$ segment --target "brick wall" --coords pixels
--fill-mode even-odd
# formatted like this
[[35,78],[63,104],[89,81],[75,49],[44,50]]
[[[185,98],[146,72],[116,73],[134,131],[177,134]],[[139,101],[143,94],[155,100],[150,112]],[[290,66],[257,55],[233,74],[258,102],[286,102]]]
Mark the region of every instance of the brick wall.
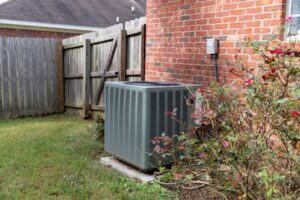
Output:
[[50,38],[54,38],[61,39],[75,36],[80,34],[74,33],[70,33],[54,32],[46,31],[28,30],[19,29],[7,28],[0,28],[0,36],[15,37],[33,37]]
[[207,85],[210,81],[214,80],[214,70],[211,58],[206,53],[206,38],[213,37],[220,39],[219,59],[218,59],[220,79],[230,79],[229,68],[228,63],[234,62],[236,53],[239,53],[240,58],[247,60],[249,66],[256,66],[258,58],[250,53],[249,49],[240,50],[243,45],[242,40],[246,37],[258,40],[262,40],[277,31],[277,27],[284,23],[285,17],[285,0],[180,0],[147,0],[147,35],[146,80],[156,80],[173,81],[185,83],[200,83]]

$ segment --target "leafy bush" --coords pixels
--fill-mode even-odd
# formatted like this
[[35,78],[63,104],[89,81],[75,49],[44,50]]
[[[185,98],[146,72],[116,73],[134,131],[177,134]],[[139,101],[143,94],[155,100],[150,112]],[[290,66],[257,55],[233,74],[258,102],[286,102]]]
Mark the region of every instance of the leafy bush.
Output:
[[104,124],[105,122],[103,116],[101,114],[97,114],[96,117],[96,121],[94,129],[94,131],[93,131],[95,135],[97,141],[102,141],[102,140],[104,136]]
[[[204,186],[213,187],[228,194],[237,196],[241,199],[299,199],[300,193],[300,91],[300,52],[295,42],[285,42],[273,37],[268,41],[259,42],[248,39],[244,42],[261,58],[261,64],[257,67],[252,69],[241,63],[229,70],[237,77],[233,83],[214,83],[206,89],[199,89],[196,96],[190,100],[196,99],[195,111],[192,115],[196,124],[188,133],[182,133],[174,138],[158,137],[152,141],[155,146],[154,153],[162,157],[172,156],[174,160],[172,171],[175,179],[185,180],[187,185],[200,183]],[[176,119],[176,112],[168,116]]]

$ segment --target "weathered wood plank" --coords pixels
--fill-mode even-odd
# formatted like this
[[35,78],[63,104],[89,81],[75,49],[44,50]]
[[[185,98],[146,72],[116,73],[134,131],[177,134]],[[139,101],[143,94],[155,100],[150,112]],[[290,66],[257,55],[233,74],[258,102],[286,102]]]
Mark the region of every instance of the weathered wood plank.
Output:
[[104,106],[100,105],[91,105],[91,110],[96,111],[104,111]]
[[101,36],[91,40],[91,44],[94,44],[92,45],[100,43],[104,43],[108,41],[112,41],[113,39],[117,37],[117,34],[109,34],[111,35]]
[[63,51],[62,42],[60,41],[59,40],[56,44],[56,62],[57,70],[56,68],[57,74],[57,102],[58,100],[57,107],[58,105],[57,111],[60,112],[64,112],[64,74],[63,55]]
[[[63,100],[64,98],[63,91],[62,94],[62,102],[58,102],[58,98],[57,89],[58,86],[62,87],[62,89],[64,89],[63,85],[60,85],[57,83],[59,82],[58,79],[56,79],[50,78],[51,82],[51,98],[50,102],[51,106],[51,111],[53,110],[57,110],[57,112],[64,112]],[[51,54],[50,61],[50,65],[53,66],[57,65],[56,57],[58,59],[60,59],[59,63],[61,64],[62,70],[61,76],[59,77],[63,84],[63,51],[61,46],[61,48],[59,57],[57,57],[56,43],[57,43],[55,39],[51,39],[51,43],[50,56]],[[50,70],[50,77],[55,77],[57,78],[57,68],[54,70]],[[57,105],[59,105],[63,108],[61,108]]]
[[84,46],[85,45],[81,42],[75,44],[65,45],[64,44],[63,49],[66,50],[77,48],[80,48]]
[[[119,72],[115,70],[114,71],[110,71],[106,72],[105,77],[108,78],[117,77]],[[92,78],[99,78],[103,77],[104,73],[105,72],[92,72],[91,75]]]
[[10,81],[10,96],[11,114],[11,118],[17,118],[19,113],[18,100],[18,86],[17,88],[18,81],[15,80],[18,80],[17,61],[18,59],[17,52],[18,43],[18,38],[14,39],[13,38],[9,38],[9,48],[13,49],[12,50],[8,55],[9,57]]
[[132,36],[141,34],[141,29],[142,28],[139,27],[135,28],[127,30],[127,36]]
[[129,69],[127,70],[126,71],[126,75],[129,76],[141,76],[141,70],[135,69]]
[[126,79],[126,75],[127,61],[126,56],[127,58],[127,51],[126,53],[127,47],[127,32],[126,30],[122,30],[120,34],[119,41],[120,48],[119,49],[120,64],[119,73],[119,81],[125,81]]
[[141,74],[141,80],[145,80],[145,59],[146,47],[145,42],[146,44],[146,24],[144,24],[143,26],[142,24],[141,31],[141,58],[140,60],[141,64],[140,62]]
[[2,93],[3,87],[3,74],[2,69],[3,71],[2,67],[3,69],[2,57],[3,41],[1,37],[0,39],[0,119],[3,119],[4,118],[3,113],[4,115],[3,108],[3,91]]
[[65,107],[69,108],[82,109],[83,109],[83,105],[81,104],[75,104],[65,103]]
[[83,56],[84,61],[83,74],[83,115],[84,119],[89,118],[90,116],[90,94],[91,84],[90,79],[91,61],[91,40],[87,39],[84,44],[84,49]]
[[83,78],[83,74],[79,73],[81,74],[77,73],[79,74],[69,74],[64,76],[64,79],[78,79]]
[[[71,74],[64,76],[64,79],[81,79],[83,78],[83,74]],[[108,71],[105,76],[105,77],[109,78],[107,77],[117,77],[119,73],[119,72],[115,70],[113,71]],[[93,78],[99,78],[103,77],[104,72],[91,72],[90,77]],[[131,73],[130,71],[129,73]],[[139,73],[140,75],[140,72]]]
[[6,49],[9,49],[8,39],[6,38],[2,38],[2,50],[1,48],[2,54],[1,52],[2,60],[2,77],[1,77],[3,85],[2,86],[2,93],[3,99],[2,97],[3,104],[2,102],[3,110],[3,117],[6,119],[11,118],[10,93],[11,93],[10,88],[10,81],[9,64],[9,51]]

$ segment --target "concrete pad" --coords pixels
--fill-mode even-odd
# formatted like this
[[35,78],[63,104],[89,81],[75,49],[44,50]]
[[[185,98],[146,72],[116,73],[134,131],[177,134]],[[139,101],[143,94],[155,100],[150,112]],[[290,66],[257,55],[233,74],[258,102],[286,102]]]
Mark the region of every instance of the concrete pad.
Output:
[[126,176],[130,178],[136,179],[143,183],[145,183],[150,182],[154,180],[154,176],[152,175],[146,174],[122,162],[118,160],[113,157],[104,157],[100,158],[100,163],[106,166],[109,166],[114,169],[118,171]]

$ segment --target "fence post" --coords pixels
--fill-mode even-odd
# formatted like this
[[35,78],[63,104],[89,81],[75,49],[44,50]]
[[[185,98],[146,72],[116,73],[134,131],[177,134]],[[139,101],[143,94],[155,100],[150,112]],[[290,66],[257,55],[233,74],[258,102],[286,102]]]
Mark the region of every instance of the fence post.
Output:
[[84,119],[91,117],[90,116],[90,98],[91,82],[90,78],[91,68],[91,41],[88,39],[84,41],[83,50],[84,59],[83,76],[83,115]]
[[64,112],[64,65],[63,60],[64,62],[63,55],[64,54],[63,52],[62,41],[57,41],[56,47],[56,51],[57,77],[57,84],[58,82],[57,91],[57,99],[58,103],[57,112]]
[[119,49],[120,60],[119,77],[119,81],[125,81],[126,79],[127,60],[127,31],[125,30],[121,30],[120,37],[120,51]]
[[144,24],[143,26],[142,24],[141,31],[141,80],[144,81],[145,79],[145,63],[146,55],[145,57],[146,51],[146,24]]

